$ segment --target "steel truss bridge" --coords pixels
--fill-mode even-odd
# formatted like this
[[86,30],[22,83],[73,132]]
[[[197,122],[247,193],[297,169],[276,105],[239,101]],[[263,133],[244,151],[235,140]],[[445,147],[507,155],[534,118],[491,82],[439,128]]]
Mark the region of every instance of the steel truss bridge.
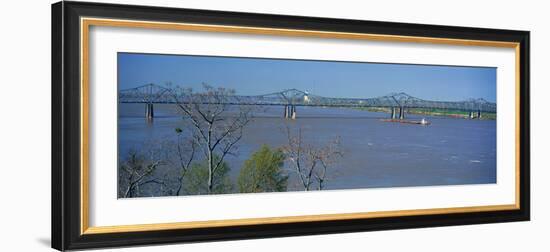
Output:
[[[259,95],[233,95],[225,96],[221,103],[231,105],[279,106],[284,107],[283,114],[285,118],[290,118],[295,119],[297,114],[296,107],[306,106],[325,107],[386,108],[391,114],[391,119],[404,119],[406,111],[411,108],[451,110],[469,112],[469,118],[481,118],[482,113],[496,113],[496,103],[489,102],[483,99],[470,99],[462,101],[438,101],[426,100],[411,96],[405,93],[394,93],[383,96],[368,98],[340,98],[320,96],[296,89],[288,89],[283,91]],[[146,111],[145,116],[148,118],[154,118],[153,104],[170,104],[176,103],[177,93],[172,89],[154,84],[149,84],[141,86],[128,89],[120,90],[118,96],[118,103],[140,103],[146,105]],[[193,99],[193,103],[202,101],[190,97],[180,96],[177,101],[185,103]],[[201,103],[208,103],[206,100]]]

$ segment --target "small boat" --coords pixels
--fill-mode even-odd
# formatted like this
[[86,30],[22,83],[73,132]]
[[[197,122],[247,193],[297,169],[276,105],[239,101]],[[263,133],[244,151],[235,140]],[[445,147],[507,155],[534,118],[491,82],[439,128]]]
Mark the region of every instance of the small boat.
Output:
[[430,124],[425,118],[421,118],[423,119],[420,121],[420,124],[425,125],[429,125]]
[[430,125],[431,123],[427,120],[425,118],[421,118],[423,119],[419,121],[406,120],[402,119],[383,119],[380,121],[387,122],[393,122],[402,123],[411,124],[426,125]]

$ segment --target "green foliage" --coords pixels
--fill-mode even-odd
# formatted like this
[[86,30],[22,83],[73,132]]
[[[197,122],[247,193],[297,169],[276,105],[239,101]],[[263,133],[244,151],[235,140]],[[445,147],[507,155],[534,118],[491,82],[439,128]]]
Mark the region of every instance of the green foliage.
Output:
[[287,184],[288,176],[284,175],[281,168],[283,167],[285,157],[283,152],[278,149],[274,150],[270,149],[267,145],[263,145],[260,149],[251,156],[250,159],[246,160],[240,172],[238,179],[238,185],[240,193],[265,192],[279,192],[287,190]]
[[[209,172],[207,159],[202,161],[203,162],[192,164],[184,178],[184,190],[187,194],[191,195],[195,195],[208,194],[208,182]],[[230,179],[228,175],[230,168],[226,162],[222,162],[216,170],[213,175],[212,182],[213,186],[210,194],[217,194],[228,193],[232,192],[233,186]],[[214,162],[218,162],[219,158],[218,156],[214,156]]]

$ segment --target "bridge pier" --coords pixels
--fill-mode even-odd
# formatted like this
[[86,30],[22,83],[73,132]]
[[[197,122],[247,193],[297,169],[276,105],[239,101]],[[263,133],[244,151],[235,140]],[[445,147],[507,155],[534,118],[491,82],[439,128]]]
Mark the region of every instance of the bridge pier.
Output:
[[470,111],[469,114],[469,119],[481,119],[481,110],[476,110],[478,111]]
[[391,107],[391,119],[396,119],[396,115],[397,117],[396,112],[396,108],[395,107]]
[[401,120],[405,119],[405,114],[404,107],[400,107],[399,112],[399,119]]
[[147,103],[146,106],[145,117],[148,119],[153,119],[154,117],[154,111],[153,104],[151,103]]
[[285,105],[284,110],[284,118],[287,119],[296,119],[297,114],[296,110],[296,106],[294,105]]

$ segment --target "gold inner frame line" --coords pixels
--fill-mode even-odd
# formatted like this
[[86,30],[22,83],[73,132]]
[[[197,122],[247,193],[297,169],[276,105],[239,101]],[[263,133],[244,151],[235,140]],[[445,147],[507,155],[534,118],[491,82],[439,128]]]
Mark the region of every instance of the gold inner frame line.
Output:
[[[81,62],[81,165],[81,178],[80,201],[81,213],[80,231],[81,235],[92,234],[165,230],[249,225],[273,224],[302,222],[361,219],[403,216],[482,212],[520,209],[520,136],[519,108],[520,100],[519,92],[520,84],[520,56],[519,43],[512,42],[442,38],[390,35],[338,32],[269,28],[241,26],[213,25],[189,23],[177,23],[113,19],[87,18],[82,17],[80,21],[80,29],[81,46],[80,50]],[[515,196],[515,204],[443,208],[406,210],[369,212],[310,215],[258,218],[199,221],[150,224],[138,224],[115,226],[89,226],[89,74],[89,32],[90,26],[121,27],[134,28],[212,32],[282,36],[361,40],[395,42],[423,43],[452,45],[514,48],[516,58],[515,81],[516,131]]]

